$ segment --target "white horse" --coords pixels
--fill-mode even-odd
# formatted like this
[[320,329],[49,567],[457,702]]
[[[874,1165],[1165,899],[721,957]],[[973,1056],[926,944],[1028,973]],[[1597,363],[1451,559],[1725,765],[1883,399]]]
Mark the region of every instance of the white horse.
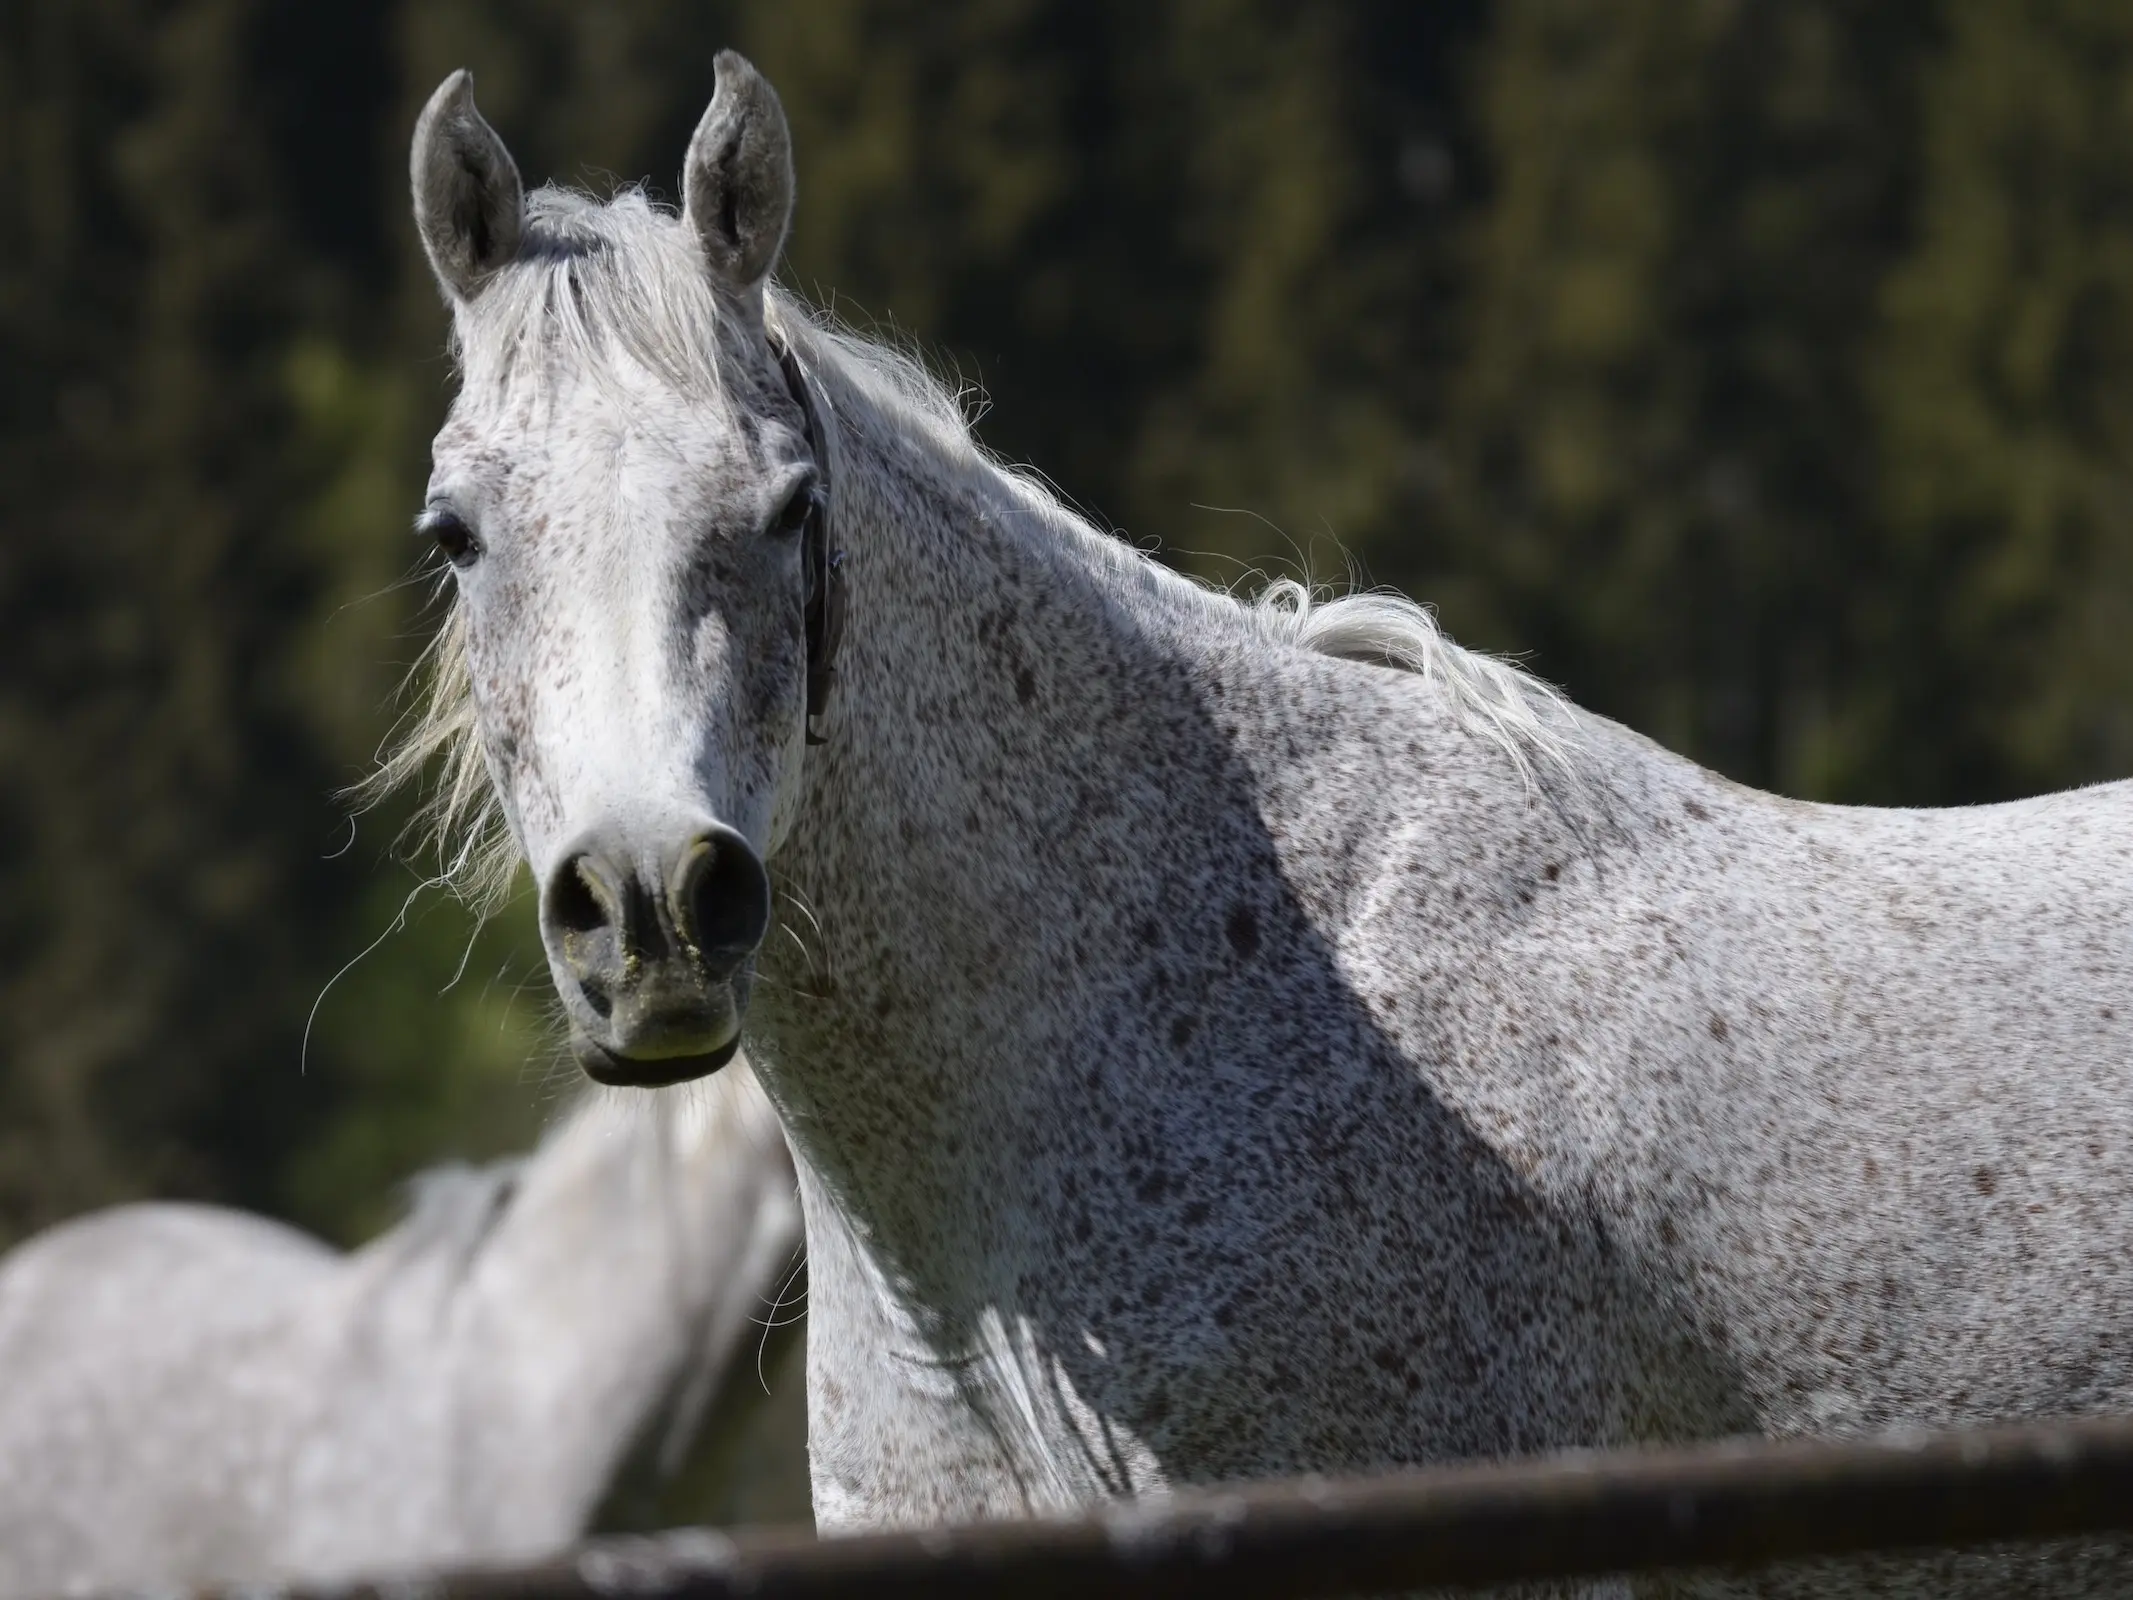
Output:
[[[597,1079],[654,1083],[716,1068],[743,1033],[798,1156],[810,1262],[809,1386],[815,1511],[829,1529],[1073,1506],[1181,1483],[1759,1431],[1799,1435],[2133,1407],[2133,787],[1944,813],[1814,807],[1740,788],[1444,639],[1422,608],[1381,596],[1318,604],[1290,585],[1249,606],[1164,571],[981,452],[947,393],[895,355],[816,325],[768,284],[793,197],[787,125],[771,88],[730,53],[685,163],[683,213],[523,188],[459,74],[429,102],[413,141],[414,210],[453,319],[463,386],[439,435],[421,528],[456,569],[456,612],[423,749],[457,748],[463,800],[484,783],[543,886],[543,933],[580,1059]],[[2090,1547],[1759,1578],[1755,1592],[2126,1593],[2133,1568]],[[772,928],[771,870],[806,916]]]
[[672,1463],[721,1382],[755,1385],[760,1324],[797,1257],[800,1210],[777,1121],[744,1069],[729,1089],[671,1092],[672,1104],[628,1106],[607,1095],[581,1106],[524,1162],[432,1175],[407,1222],[350,1256],[267,1219],[198,1205],[126,1205],[59,1226],[16,1249],[0,1270],[0,1596],[36,1597],[274,1578],[334,1579],[388,1568],[540,1556],[579,1537],[627,1455],[645,1447]]

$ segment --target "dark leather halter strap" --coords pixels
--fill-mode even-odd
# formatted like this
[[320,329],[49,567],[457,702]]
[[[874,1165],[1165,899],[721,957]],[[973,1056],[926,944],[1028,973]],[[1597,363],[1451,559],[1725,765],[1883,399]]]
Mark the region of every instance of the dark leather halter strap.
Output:
[[817,728],[817,720],[825,713],[836,676],[835,661],[843,634],[845,617],[844,550],[832,547],[830,463],[820,416],[807,381],[788,345],[774,339],[771,344],[790,390],[803,415],[816,473],[807,519],[802,530],[802,556],[805,575],[806,689],[806,740],[809,745],[825,744],[827,736]]

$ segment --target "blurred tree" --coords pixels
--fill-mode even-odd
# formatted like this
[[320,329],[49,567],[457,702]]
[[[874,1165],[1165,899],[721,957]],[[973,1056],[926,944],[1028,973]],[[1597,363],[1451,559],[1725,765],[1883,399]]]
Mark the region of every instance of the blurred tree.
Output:
[[1874,571],[1872,401],[1862,375],[1884,276],[1905,245],[1916,164],[1917,74],[1935,39],[1937,6],[1906,0],[1865,8],[1826,3],[1502,0],[1478,68],[1479,111],[1494,187],[1472,229],[1466,354],[1447,403],[1443,467],[1423,515],[1440,519],[1450,541],[1437,584],[1456,625],[1491,644],[1534,651],[1538,667],[1582,699],[1743,780],[1828,797],[1889,797],[1904,762],[1856,736],[1848,700],[1866,671],[1855,622]]
[[276,1051],[301,1000],[332,820],[286,693],[287,618],[309,605],[316,582],[298,539],[279,536],[290,487],[276,448],[287,436],[272,338],[300,293],[278,248],[270,174],[244,82],[247,0],[166,7],[110,3],[11,7],[1,96],[10,207],[0,226],[0,336],[6,348],[0,503],[13,533],[0,560],[0,630],[9,659],[0,694],[9,862],[8,1072],[0,1089],[0,1232],[14,1232],[90,1202],[151,1188],[207,1191],[271,1165],[270,1145],[324,1109]]
[[[1346,542],[1383,538],[1405,426],[1399,361],[1416,314],[1401,267],[1414,268],[1407,239],[1393,234],[1390,251],[1364,249],[1358,236],[1366,193],[1389,174],[1361,151],[1348,90],[1362,79],[1350,18],[1324,8],[1273,7],[1256,0],[1195,0],[1169,9],[1161,27],[1137,29],[1147,43],[1131,74],[1134,129],[1157,128],[1176,152],[1163,192],[1142,222],[1168,255],[1180,290],[1169,381],[1149,398],[1130,455],[1136,531],[1168,536],[1189,528],[1191,545],[1247,561],[1275,552],[1307,559],[1318,535]],[[1186,518],[1185,510],[1215,505],[1251,511],[1253,517]]]
[[[299,1203],[301,1159],[351,1111],[364,1047],[299,1054],[311,1003],[365,925],[371,859],[345,850],[346,822],[332,796],[376,737],[391,675],[378,641],[400,625],[335,628],[341,602],[409,559],[402,540],[331,541],[314,512],[327,485],[297,402],[321,363],[295,330],[328,328],[348,311],[351,263],[377,274],[377,188],[322,129],[389,85],[363,72],[361,6],[319,6],[301,28],[247,0],[99,4],[12,7],[0,22],[0,160],[16,203],[0,221],[0,511],[12,534],[0,552],[0,818],[4,818],[7,1059],[0,1077],[0,1240],[86,1206],[147,1192],[205,1195],[285,1211]],[[307,1218],[344,1235],[365,1221],[321,1192]],[[408,1161],[362,1173],[363,1204]],[[434,1058],[450,1021],[417,1030]]]
[[1881,285],[1881,329],[1863,351],[1874,403],[1878,474],[1872,506],[1886,532],[1871,607],[1860,618],[1859,724],[1889,782],[1914,795],[1997,796],[2126,773],[2133,763],[2133,188],[2133,10],[2095,0],[1957,1],[1948,7],[1949,41],[1925,75],[1917,242]]
[[1381,3],[1303,12],[1254,0],[1193,0],[1151,14],[1142,6],[973,0],[947,7],[901,0],[841,0],[808,9],[753,3],[740,14],[741,40],[779,86],[793,119],[803,178],[787,277],[854,319],[922,344],[985,397],[985,438],[1010,459],[1035,461],[1091,515],[1218,577],[1235,577],[1240,563],[1304,556],[1317,534],[1362,547],[1391,537],[1407,416],[1423,393],[1447,254],[1432,232],[1453,191],[1452,67],[1482,12],[1475,2],[1418,9]]
[[1301,556],[1339,577],[1339,551],[1434,600],[1472,641],[1521,650],[1578,696],[1737,776],[1813,796],[1924,801],[1993,796],[2127,768],[2128,406],[2115,397],[2133,340],[2129,23],[2101,0],[1695,0],[1455,0],[1296,9],[1258,0],[1184,0],[1153,12],[1115,0],[617,0],[312,0],[27,0],[0,13],[0,166],[15,202],[0,219],[0,713],[0,1238],[88,1204],[154,1189],[262,1204],[346,1238],[377,1224],[393,1180],[424,1160],[521,1142],[548,1102],[544,980],[524,896],[483,932],[388,852],[399,814],[347,821],[335,800],[393,721],[392,682],[423,641],[428,580],[405,528],[451,382],[440,306],[405,221],[405,134],[444,72],[466,64],[530,178],[671,190],[722,44],[749,49],[781,88],[799,145],[800,205],[787,278],[986,387],[988,441],[1047,470],[1092,513],[1216,577]]

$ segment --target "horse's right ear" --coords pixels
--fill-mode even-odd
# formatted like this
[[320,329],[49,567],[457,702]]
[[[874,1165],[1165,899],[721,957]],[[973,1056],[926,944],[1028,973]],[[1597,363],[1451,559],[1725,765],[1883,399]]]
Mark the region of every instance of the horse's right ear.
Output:
[[414,214],[424,249],[448,299],[470,301],[492,273],[515,258],[523,234],[524,202],[520,174],[504,143],[475,108],[471,74],[462,68],[446,79],[427,103],[415,127],[410,162]]
[[794,183],[788,122],[776,93],[753,65],[737,53],[726,49],[717,56],[715,93],[690,143],[683,176],[685,222],[698,237],[710,274],[721,289],[745,300],[758,294],[784,243],[793,203]]

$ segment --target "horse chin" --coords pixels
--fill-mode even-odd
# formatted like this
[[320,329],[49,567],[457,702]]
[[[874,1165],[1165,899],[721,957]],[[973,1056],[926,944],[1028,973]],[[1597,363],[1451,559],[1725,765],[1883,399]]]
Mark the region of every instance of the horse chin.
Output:
[[592,1080],[608,1086],[643,1088],[665,1087],[712,1075],[728,1064],[740,1049],[740,1034],[737,1026],[730,1041],[704,1052],[639,1058],[623,1055],[579,1034],[572,1039],[572,1049],[581,1068]]

